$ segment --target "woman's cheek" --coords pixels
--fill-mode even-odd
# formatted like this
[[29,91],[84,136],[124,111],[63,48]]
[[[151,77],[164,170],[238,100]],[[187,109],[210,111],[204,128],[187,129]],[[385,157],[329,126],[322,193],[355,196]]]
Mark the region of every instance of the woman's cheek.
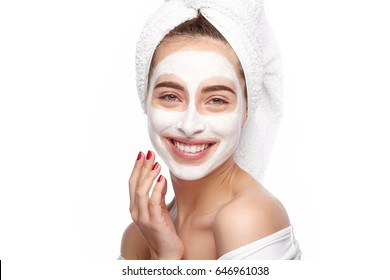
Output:
[[149,137],[152,143],[152,144],[156,151],[163,159],[165,161],[169,160],[170,156],[165,143],[162,136],[171,135],[169,136],[175,135],[175,130],[177,123],[181,116],[181,112],[176,112],[168,111],[160,109],[152,108],[148,113],[148,127]]
[[207,116],[205,119],[209,130],[213,132],[221,137],[232,137],[237,136],[238,139],[240,134],[241,128],[241,124],[240,119],[237,113],[236,112],[232,112],[227,114],[216,116]]
[[149,130],[151,130],[155,133],[160,135],[162,133],[168,129],[174,127],[178,120],[179,116],[180,113],[176,112],[172,112],[160,109],[156,109],[154,108],[149,111],[148,115],[149,123]]

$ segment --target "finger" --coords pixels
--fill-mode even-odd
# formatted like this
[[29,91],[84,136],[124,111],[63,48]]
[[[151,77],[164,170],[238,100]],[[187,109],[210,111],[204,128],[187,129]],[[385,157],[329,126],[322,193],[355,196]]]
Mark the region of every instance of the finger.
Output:
[[162,207],[167,209],[167,207],[166,203],[165,198],[167,191],[167,182],[165,178],[164,179],[164,183],[165,181],[161,194],[161,205],[164,206]]
[[135,204],[135,191],[136,189],[139,176],[140,176],[144,161],[145,161],[145,157],[143,153],[141,152],[139,152],[132,171],[131,175],[129,179],[129,188],[130,204],[130,208],[134,206]]
[[159,220],[162,216],[162,207],[165,207],[166,182],[166,179],[161,175],[160,175],[153,189],[152,194],[149,201],[150,217],[151,215],[152,220]]
[[139,181],[143,181],[145,177],[149,172],[152,168],[155,162],[155,156],[154,152],[153,152],[149,150],[146,155],[145,158],[145,160],[141,170],[141,172],[138,179]]
[[139,211],[139,214],[142,215],[148,216],[149,208],[148,210],[149,196],[149,192],[153,184],[154,179],[155,180],[161,169],[161,166],[156,162],[146,175],[141,183],[138,183],[137,188],[135,192],[136,198],[136,203],[137,211]]

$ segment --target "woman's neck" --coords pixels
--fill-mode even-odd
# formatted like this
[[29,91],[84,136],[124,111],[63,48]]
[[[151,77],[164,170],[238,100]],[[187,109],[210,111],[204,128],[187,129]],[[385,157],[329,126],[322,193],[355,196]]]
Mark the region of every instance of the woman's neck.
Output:
[[185,222],[188,218],[209,213],[214,211],[219,208],[233,197],[234,193],[234,182],[236,179],[237,175],[241,169],[235,164],[233,157],[231,157],[223,164],[211,173],[208,175],[198,180],[188,181],[182,180],[171,174],[172,183],[175,195],[175,205],[177,213],[177,218],[179,223]]

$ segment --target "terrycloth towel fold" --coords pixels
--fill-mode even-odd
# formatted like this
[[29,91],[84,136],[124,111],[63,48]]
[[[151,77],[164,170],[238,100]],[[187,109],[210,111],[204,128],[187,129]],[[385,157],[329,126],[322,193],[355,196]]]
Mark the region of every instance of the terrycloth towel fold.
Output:
[[164,5],[151,16],[145,25],[137,45],[136,58],[136,75],[138,92],[142,106],[145,112],[145,95],[147,91],[147,82],[150,64],[154,51],[163,38],[176,26],[197,16],[199,11],[227,40],[239,58],[245,74],[248,97],[248,119],[242,131],[239,146],[235,154],[235,160],[240,166],[258,180],[262,180],[280,120],[282,111],[282,81],[280,57],[277,45],[264,14],[263,0],[166,0]]

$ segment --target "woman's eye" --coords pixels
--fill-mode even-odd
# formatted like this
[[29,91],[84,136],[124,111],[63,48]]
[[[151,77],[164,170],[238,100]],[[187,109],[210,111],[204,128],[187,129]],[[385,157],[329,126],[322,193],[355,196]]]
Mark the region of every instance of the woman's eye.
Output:
[[224,100],[220,98],[214,98],[210,100],[209,103],[213,105],[221,105],[226,104],[228,103]]
[[160,99],[170,102],[174,102],[179,101],[179,99],[176,95],[172,94],[167,94],[162,96],[161,95]]

